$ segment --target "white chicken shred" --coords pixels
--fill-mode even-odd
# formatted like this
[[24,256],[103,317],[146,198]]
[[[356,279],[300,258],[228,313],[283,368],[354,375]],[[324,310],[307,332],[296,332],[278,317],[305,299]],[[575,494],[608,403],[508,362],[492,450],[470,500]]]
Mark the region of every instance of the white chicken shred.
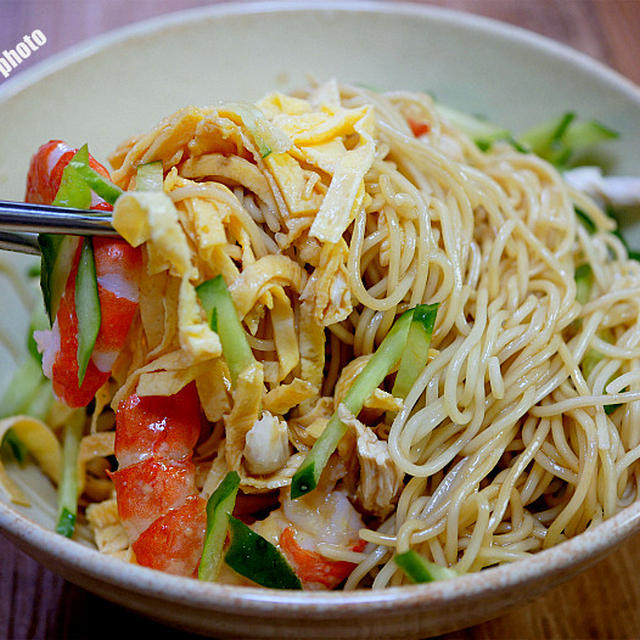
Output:
[[363,424],[349,412],[345,405],[341,403],[338,408],[338,414],[344,424],[354,429],[356,436],[357,457],[360,466],[358,486],[356,496],[363,509],[367,512],[383,518],[393,511],[396,502],[403,485],[404,474],[396,465],[390,455],[388,443],[379,439],[371,428]]
[[285,465],[290,456],[287,423],[283,420],[265,410],[262,415],[254,424],[247,434],[245,440],[244,455],[247,467],[250,472],[257,475],[266,475],[276,472]]

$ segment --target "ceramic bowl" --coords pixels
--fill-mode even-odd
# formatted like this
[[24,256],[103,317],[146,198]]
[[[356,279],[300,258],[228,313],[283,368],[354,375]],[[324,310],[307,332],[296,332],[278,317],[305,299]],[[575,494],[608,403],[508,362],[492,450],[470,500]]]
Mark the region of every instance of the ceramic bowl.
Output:
[[[58,137],[79,145],[89,140],[94,154],[101,159],[120,141],[155,124],[161,117],[186,104],[207,104],[226,99],[254,99],[271,89],[287,89],[303,84],[308,74],[391,89],[429,90],[453,106],[488,116],[518,131],[571,108],[601,120],[622,133],[620,139],[609,146],[611,172],[637,173],[640,91],[628,81],[585,56],[536,35],[481,18],[423,6],[371,3],[298,3],[220,5],[152,20],[96,39],[22,73],[0,85],[0,198],[22,199],[29,156],[43,140]],[[162,574],[101,555],[88,543],[71,541],[53,533],[55,492],[35,468],[19,474],[19,482],[32,501],[30,509],[20,509],[0,497],[0,529],[22,549],[64,577],[108,599],[165,622],[220,637],[291,638],[417,638],[456,629],[499,615],[511,606],[536,595],[594,563],[625,538],[640,529],[640,504],[634,504],[593,530],[524,561],[445,582],[390,589],[381,592],[293,593],[207,584]],[[4,280],[0,284],[0,321],[17,344],[22,344],[27,315]],[[9,352],[0,350],[0,386],[5,382],[13,367]],[[26,259],[3,255],[22,273]]]

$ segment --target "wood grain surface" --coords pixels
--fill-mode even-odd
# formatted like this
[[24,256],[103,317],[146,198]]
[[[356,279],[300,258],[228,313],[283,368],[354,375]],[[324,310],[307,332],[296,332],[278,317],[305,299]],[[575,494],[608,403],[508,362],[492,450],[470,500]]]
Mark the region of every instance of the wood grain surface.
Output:
[[[577,578],[495,620],[442,637],[447,639],[629,638],[640,637],[640,580],[636,574],[640,562],[640,537],[635,537],[624,544],[606,559]],[[125,633],[130,637],[161,638],[187,638],[192,636],[152,622],[79,589],[43,568],[0,536],[0,638],[19,640],[30,638],[113,638]],[[569,45],[601,61],[640,85],[640,0],[438,0],[428,3],[491,17],[532,30]],[[46,33],[47,43],[20,66],[21,71],[55,53],[98,34],[135,21],[177,10],[212,3],[194,0],[0,0],[0,50],[10,48],[36,28]]]

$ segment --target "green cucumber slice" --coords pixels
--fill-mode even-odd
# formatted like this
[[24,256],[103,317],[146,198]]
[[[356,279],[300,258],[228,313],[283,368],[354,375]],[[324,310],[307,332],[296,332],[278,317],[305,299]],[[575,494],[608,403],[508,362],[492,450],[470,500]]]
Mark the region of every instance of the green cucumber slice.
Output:
[[58,488],[58,518],[56,528],[56,532],[69,538],[73,536],[77,514],[78,486],[77,459],[86,416],[84,410],[77,410],[70,418],[64,427],[63,446],[62,474]]
[[93,169],[89,164],[88,146],[85,143],[78,151],[71,160],[68,166],[76,171],[85,182],[88,187],[107,202],[113,205],[118,198],[124,192],[119,187]]
[[582,305],[586,304],[589,300],[594,281],[594,277],[592,269],[588,263],[584,263],[577,267],[574,274],[574,279],[576,283],[576,300]]
[[[14,373],[0,400],[0,419],[13,415],[24,414],[43,420],[47,414],[53,400],[50,381],[44,378],[39,360],[32,357],[27,357]],[[23,462],[28,452],[25,446],[11,428],[5,434],[0,445],[4,451],[10,451],[18,462]]]
[[428,561],[413,550],[394,556],[394,561],[414,583],[424,583],[457,577],[458,574],[452,569],[444,567],[432,562]]
[[161,160],[147,163],[138,166],[136,176],[136,191],[162,191],[163,187],[163,166]]
[[51,324],[53,326],[59,307],[60,301],[63,295],[80,239],[75,236],[63,236],[47,234],[40,234],[38,240],[41,252],[41,276],[40,283],[46,310]]
[[291,143],[287,136],[282,131],[267,120],[262,112],[254,105],[246,103],[228,103],[222,106],[222,111],[228,111],[237,114],[241,119],[243,124],[249,131],[255,143],[262,158],[266,157],[273,152],[276,153],[281,153],[290,148]]
[[92,243],[90,238],[84,238],[77,273],[75,287],[75,305],[78,324],[78,345],[77,350],[78,372],[78,386],[82,385],[86,371],[101,325],[101,313],[95,264]]
[[[357,377],[344,398],[343,403],[353,415],[357,415],[367,399],[380,384],[394,365],[401,357],[406,344],[415,309],[410,309],[400,316],[394,324],[364,368]],[[346,427],[341,421],[336,411],[292,478],[291,491],[291,499],[296,499],[315,489],[324,468],[331,455],[346,432]]]
[[421,305],[414,310],[413,320],[410,327],[406,345],[401,357],[400,363],[392,391],[392,395],[405,399],[416,380],[426,365],[437,312],[439,305],[437,304]]
[[233,511],[240,482],[240,478],[236,471],[231,471],[225,477],[217,488],[210,496],[206,506],[207,522],[203,551],[198,570],[198,579],[208,581],[214,581],[217,577],[219,570],[224,546],[229,524],[228,517]]
[[[72,165],[67,165],[63,172],[60,186],[52,204],[56,206],[85,209],[88,209],[91,205],[91,190],[79,172]],[[73,156],[76,157],[80,151]]]
[[267,588],[300,590],[302,586],[300,581],[284,557],[275,546],[258,534],[253,531],[241,521],[229,515],[228,519],[230,527],[231,543],[225,557],[225,561],[233,570],[256,583]]
[[16,370],[9,384],[5,390],[0,401],[0,419],[6,417],[23,413],[36,393],[44,379],[40,364],[37,360],[29,356],[21,364]]
[[487,151],[495,141],[509,139],[511,135],[508,129],[493,123],[483,118],[460,111],[442,103],[436,102],[434,106],[439,115],[445,118],[449,123],[463,131],[466,135],[470,137],[481,150]]
[[232,382],[234,386],[240,373],[256,361],[253,355],[231,297],[223,278],[219,275],[199,285],[196,289],[197,294],[204,309],[211,327],[219,335],[224,356],[230,371]]
[[[78,237],[49,234],[40,234],[38,240],[41,252],[41,259],[40,282],[45,305],[51,324],[55,321],[60,301],[65,289],[79,241]],[[65,167],[62,176],[61,183],[53,203],[56,206],[87,209],[91,206],[91,190],[78,170],[70,164]],[[74,156],[75,160],[80,154],[80,161],[86,157],[88,163],[88,153],[85,145],[83,154],[81,149]]]

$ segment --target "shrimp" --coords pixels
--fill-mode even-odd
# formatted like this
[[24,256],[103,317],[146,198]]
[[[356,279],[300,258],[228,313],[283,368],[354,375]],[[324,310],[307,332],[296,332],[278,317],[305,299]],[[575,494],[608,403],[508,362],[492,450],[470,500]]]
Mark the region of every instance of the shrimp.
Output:
[[[333,561],[328,559],[316,552],[305,548],[296,540],[294,527],[290,526],[282,531],[279,538],[279,543],[293,567],[295,572],[306,587],[310,589],[321,588],[333,589],[349,576],[357,565],[347,561]],[[366,545],[365,540],[360,540],[350,548],[354,551],[362,551]]]
[[194,574],[201,556],[206,526],[206,501],[196,493],[195,478],[195,467],[191,459],[192,453],[199,436],[201,420],[200,402],[194,383],[190,383],[174,396],[139,396],[135,393],[121,402],[116,415],[115,454],[119,464],[118,470],[110,474],[115,486],[119,515],[132,543],[132,548],[139,564],[173,574],[190,576]]
[[291,500],[288,495],[283,495],[280,508],[270,513],[266,519],[255,523],[252,528],[278,545],[306,590],[333,589],[349,576],[357,565],[351,562],[330,560],[318,552],[318,544],[325,543],[350,551],[362,551],[366,543],[358,538],[358,532],[364,525],[360,515],[349,501],[346,491],[338,490],[326,492],[317,490],[299,499]]
[[[114,363],[125,342],[130,326],[138,307],[138,282],[141,270],[141,252],[120,239],[96,238],[92,239],[102,320],[91,358],[82,384],[78,386],[78,324],[75,308],[75,284],[82,243],[78,239],[70,271],[52,329],[35,332],[34,337],[43,356],[43,372],[53,381],[53,389],[57,396],[72,408],[86,406],[109,377]],[[25,201],[39,204],[52,204],[61,182],[64,169],[77,151],[60,140],[52,140],[40,147],[31,160],[27,181]],[[109,211],[113,207],[93,193],[91,209]],[[89,155],[89,165],[106,178],[110,176],[106,168]]]

